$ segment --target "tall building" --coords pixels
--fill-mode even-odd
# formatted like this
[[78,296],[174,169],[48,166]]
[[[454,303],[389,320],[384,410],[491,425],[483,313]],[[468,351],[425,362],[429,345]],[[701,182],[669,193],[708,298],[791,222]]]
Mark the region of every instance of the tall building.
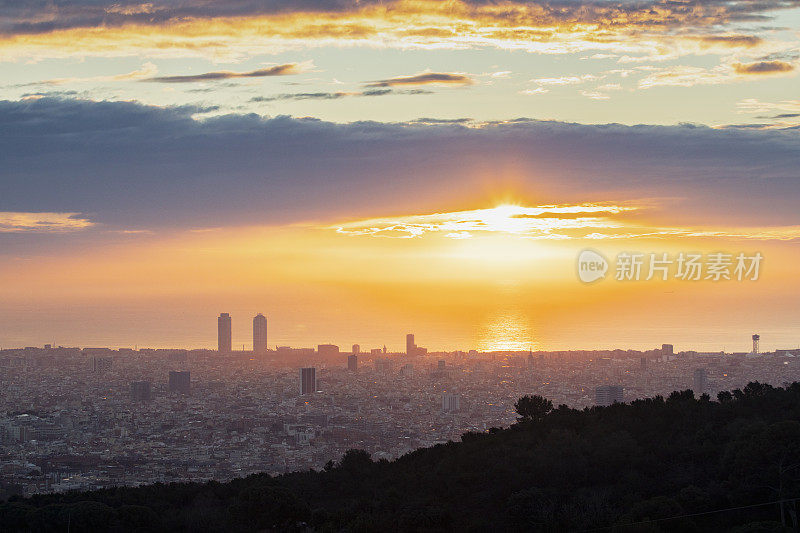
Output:
[[410,333],[406,335],[406,352],[407,356],[412,356],[416,354],[416,350],[415,339],[414,334]]
[[220,354],[230,354],[232,351],[231,318],[228,313],[221,313],[218,319],[218,350]]
[[624,390],[622,386],[608,385],[598,386],[595,390],[596,402],[597,406],[609,406],[615,403],[622,403],[624,400]]
[[352,347],[352,353],[356,355],[360,354],[360,345],[358,344],[353,344]]
[[101,373],[110,370],[112,367],[113,362],[112,358],[108,357],[104,357],[94,356],[91,361],[92,361],[92,368],[93,372]]
[[191,387],[190,371],[170,371],[168,385],[169,392],[175,392],[189,395]]
[[672,344],[662,344],[662,348],[661,350],[662,356],[670,357],[674,355],[674,348]]
[[707,375],[707,371],[703,368],[699,368],[694,370],[693,377],[693,392],[698,396],[708,392]]
[[259,313],[253,318],[253,351],[254,355],[266,355],[268,346],[267,335],[267,319],[263,314]]
[[442,396],[442,412],[456,412],[460,410],[460,396],[456,394],[450,393],[444,393]]
[[301,368],[299,373],[300,377],[300,394],[303,395],[316,392],[316,367],[309,367],[307,368]]
[[354,353],[355,354],[348,355],[347,360],[347,365],[348,371],[355,372],[357,371],[358,367],[358,355]]
[[753,345],[752,352],[753,355],[759,355],[759,348],[760,336],[759,334],[756,334],[752,335],[752,341]]
[[151,383],[148,381],[137,381],[131,383],[131,394],[133,402],[143,401],[147,401],[151,400],[152,396],[151,391]]

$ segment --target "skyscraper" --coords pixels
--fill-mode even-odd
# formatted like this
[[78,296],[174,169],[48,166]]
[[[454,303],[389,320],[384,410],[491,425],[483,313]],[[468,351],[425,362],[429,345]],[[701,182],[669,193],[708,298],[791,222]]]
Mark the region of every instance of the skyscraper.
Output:
[[189,394],[191,386],[190,373],[189,371],[170,371],[169,376],[168,387],[170,392],[175,392],[183,394]]
[[131,394],[133,402],[143,401],[147,401],[151,400],[151,383],[148,381],[137,381],[131,383]]
[[693,378],[693,392],[698,396],[708,392],[707,379],[707,373],[706,369],[702,368],[694,369]]
[[256,355],[266,355],[268,346],[267,335],[267,319],[263,314],[259,313],[253,318],[253,353]]
[[352,347],[352,353],[356,355],[358,355],[360,352],[360,345],[358,344],[353,344]]
[[412,356],[416,354],[416,350],[415,339],[414,334],[410,333],[406,335],[406,352],[407,356]]
[[348,355],[347,360],[347,365],[348,371],[355,372],[357,371],[358,365],[358,355],[354,353],[355,354]]
[[596,402],[597,406],[609,406],[615,403],[622,403],[624,400],[624,390],[622,386],[606,385],[595,388]]
[[92,358],[92,370],[97,373],[102,373],[108,371],[112,368],[113,360],[109,357],[102,357],[96,356]]
[[456,412],[460,410],[460,396],[456,394],[450,393],[443,393],[442,398],[442,412]]
[[300,394],[303,395],[316,392],[316,367],[300,368]]
[[221,313],[218,319],[218,350],[220,354],[230,354],[232,351],[231,318],[228,313]]

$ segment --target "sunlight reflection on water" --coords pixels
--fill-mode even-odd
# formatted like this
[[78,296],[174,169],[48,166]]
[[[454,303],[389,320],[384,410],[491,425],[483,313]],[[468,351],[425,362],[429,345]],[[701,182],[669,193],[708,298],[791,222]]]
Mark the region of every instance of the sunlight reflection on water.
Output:
[[489,316],[487,321],[481,326],[477,342],[477,351],[498,351],[507,350],[512,351],[535,350],[541,348],[535,334],[534,329],[528,318],[522,311],[514,309],[506,309]]

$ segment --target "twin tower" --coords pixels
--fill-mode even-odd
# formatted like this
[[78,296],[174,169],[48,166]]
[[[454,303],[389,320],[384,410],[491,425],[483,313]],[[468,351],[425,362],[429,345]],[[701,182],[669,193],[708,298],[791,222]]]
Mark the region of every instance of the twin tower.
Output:
[[[260,313],[253,318],[253,353],[256,355],[266,355],[267,351],[267,318]],[[221,313],[218,319],[218,350],[220,354],[230,354],[232,350],[231,317],[229,313]]]

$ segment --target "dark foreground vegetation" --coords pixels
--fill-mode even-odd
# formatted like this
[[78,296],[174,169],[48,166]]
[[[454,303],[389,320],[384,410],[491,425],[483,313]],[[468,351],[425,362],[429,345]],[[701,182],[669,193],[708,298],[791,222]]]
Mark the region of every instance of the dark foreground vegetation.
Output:
[[752,382],[743,390],[720,393],[716,401],[704,395],[696,399],[691,391],[675,392],[668,396],[579,411],[562,406],[555,409],[542,397],[524,397],[516,404],[521,421],[508,429],[496,429],[484,434],[465,434],[460,442],[418,450],[392,462],[373,462],[365,452],[353,450],[320,472],[303,472],[274,477],[258,475],[226,483],[172,484],[16,499],[0,504],[0,530],[7,531],[330,531],[582,531],[791,531],[796,521],[794,498],[800,497],[800,382],[783,389]]

